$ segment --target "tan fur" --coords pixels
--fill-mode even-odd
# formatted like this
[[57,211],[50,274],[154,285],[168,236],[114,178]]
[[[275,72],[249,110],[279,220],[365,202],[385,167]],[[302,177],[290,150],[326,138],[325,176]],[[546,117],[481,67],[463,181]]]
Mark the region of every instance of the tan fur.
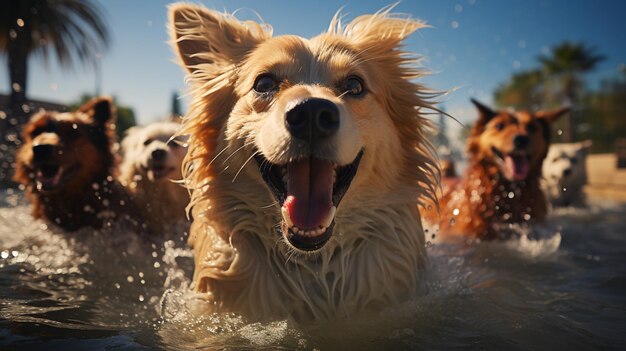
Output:
[[[130,129],[122,142],[123,160],[120,166],[120,182],[126,187],[141,211],[146,225],[152,233],[163,234],[187,221],[185,214],[185,208],[189,200],[189,195],[184,186],[176,182],[182,179],[181,166],[186,150],[181,141],[170,140],[179,128],[180,124],[172,122],[158,122],[142,127],[134,127]],[[154,162],[151,153],[156,150],[162,150],[166,155],[162,164],[169,169],[168,173],[161,176],[155,177],[154,172],[151,168]]]
[[[190,135],[189,148],[183,169],[192,193],[192,225],[190,243],[195,251],[196,266],[194,280],[196,290],[203,292],[220,310],[237,312],[256,319],[291,317],[300,321],[332,318],[384,307],[416,293],[425,259],[424,241],[417,204],[420,198],[432,198],[436,165],[424,135],[427,122],[420,114],[421,108],[429,108],[426,90],[412,81],[421,75],[415,64],[417,60],[401,50],[401,40],[425,25],[410,18],[391,15],[389,7],[376,14],[359,17],[343,28],[337,15],[329,31],[309,40],[295,36],[272,37],[270,27],[252,22],[243,23],[228,15],[185,4],[170,6],[171,35],[183,66],[187,68],[193,101],[189,113],[184,119],[182,133]],[[276,231],[275,226],[282,221],[280,211],[251,156],[260,152],[271,162],[282,163],[298,157],[298,150],[284,128],[283,114],[290,104],[308,97],[324,98],[338,105],[342,120],[338,135],[320,150],[321,157],[329,157],[339,164],[349,164],[362,148],[364,153],[355,178],[337,210],[335,230],[330,241],[319,251],[308,255],[293,250]],[[284,77],[277,94],[270,100],[258,98],[251,89],[257,76],[267,71]],[[360,99],[343,98],[335,83],[350,74],[360,74],[370,92]]]

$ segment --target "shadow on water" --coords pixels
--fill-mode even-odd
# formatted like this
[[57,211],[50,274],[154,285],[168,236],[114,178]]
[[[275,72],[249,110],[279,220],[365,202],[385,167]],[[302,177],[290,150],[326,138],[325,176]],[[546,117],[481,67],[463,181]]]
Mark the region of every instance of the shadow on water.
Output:
[[299,350],[356,349],[380,350],[473,348],[478,349],[619,349],[625,344],[626,316],[626,208],[620,205],[556,211],[546,226],[532,229],[543,234],[541,239],[528,239],[528,233],[521,231],[518,239],[505,242],[481,243],[470,245],[436,244],[431,247],[426,293],[376,315],[299,327],[287,320],[252,324],[236,314],[200,314],[205,303],[189,290],[192,267],[191,251],[185,247],[186,234],[182,228],[174,237],[146,240],[119,226],[97,231],[88,228],[69,235],[30,217],[28,206],[19,194],[3,192],[0,206],[0,348],[10,350],[125,350],[158,349],[187,350],[295,349]]

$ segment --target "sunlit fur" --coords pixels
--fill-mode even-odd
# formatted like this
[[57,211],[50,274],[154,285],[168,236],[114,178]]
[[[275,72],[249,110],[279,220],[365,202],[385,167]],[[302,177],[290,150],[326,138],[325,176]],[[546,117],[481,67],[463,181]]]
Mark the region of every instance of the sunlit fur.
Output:
[[[491,239],[497,238],[501,233],[494,226],[504,223],[527,223],[544,221],[546,214],[546,200],[540,188],[542,162],[546,155],[550,141],[550,124],[568,109],[563,109],[545,112],[541,111],[533,113],[526,111],[493,111],[479,104],[479,118],[473,126],[467,142],[468,165],[463,179],[454,183],[448,183],[440,202],[440,210],[439,219],[441,236],[446,237],[457,235],[470,238]],[[502,163],[494,153],[495,148],[505,155],[517,150],[525,152],[529,157],[529,171],[524,181],[515,181],[507,179]],[[527,136],[529,141],[526,147],[516,149],[513,140],[518,135]],[[428,216],[432,218],[435,210],[431,210]]]
[[[23,143],[17,154],[17,164],[14,179],[27,187],[27,195],[33,206],[33,214],[35,218],[43,218],[68,230],[74,230],[84,226],[100,227],[114,219],[123,215],[129,220],[137,214],[128,196],[119,183],[115,181],[116,160],[112,149],[115,135],[114,112],[111,101],[106,98],[98,98],[87,103],[74,112],[63,113],[52,111],[41,111],[34,115],[23,130]],[[64,172],[63,181],[53,191],[43,191],[37,187],[36,175],[38,170],[34,157],[33,147],[42,144],[53,146],[55,150],[46,161],[73,172]]]
[[550,146],[546,159],[543,165],[543,176],[544,180],[542,184],[548,199],[552,206],[556,207],[567,206],[584,206],[586,201],[583,188],[587,183],[586,158],[592,143],[590,139],[579,143],[572,143],[554,144]]
[[[120,166],[120,181],[128,190],[141,211],[146,224],[150,231],[163,234],[186,221],[185,208],[189,200],[189,195],[184,186],[176,182],[182,179],[181,166],[186,150],[182,142],[177,140],[170,140],[180,126],[177,122],[156,122],[143,127],[132,127],[122,141],[123,160]],[[154,160],[153,153],[156,150],[164,152],[165,157],[160,161]],[[161,174],[157,173],[152,169],[156,165],[161,166],[167,170]]]
[[[295,36],[272,37],[271,27],[250,21],[242,23],[230,15],[187,4],[170,6],[171,37],[182,65],[187,69],[192,101],[190,110],[184,120],[182,133],[190,135],[188,152],[183,169],[192,194],[191,202],[193,222],[189,241],[195,251],[194,289],[205,294],[220,310],[237,312],[252,318],[262,319],[290,317],[300,321],[333,318],[385,307],[417,292],[425,259],[424,239],[417,207],[419,199],[432,198],[436,167],[424,134],[428,124],[421,113],[430,106],[427,99],[433,95],[412,80],[421,76],[416,58],[401,49],[402,40],[425,24],[407,17],[391,14],[389,7],[373,15],[360,16],[344,27],[338,15],[332,20],[329,31],[309,40]],[[297,152],[281,118],[289,104],[307,97],[321,97],[334,102],[341,113],[341,129],[324,155],[341,165],[352,162],[360,149],[364,152],[357,174],[337,211],[335,229],[330,241],[318,252],[306,254],[292,249],[274,227],[281,222],[280,207],[263,181],[252,156],[259,151],[271,162],[285,162]],[[256,76],[267,71],[286,77],[273,99],[261,99],[252,90]],[[362,76],[369,92],[359,99],[342,96],[336,84],[350,73]]]

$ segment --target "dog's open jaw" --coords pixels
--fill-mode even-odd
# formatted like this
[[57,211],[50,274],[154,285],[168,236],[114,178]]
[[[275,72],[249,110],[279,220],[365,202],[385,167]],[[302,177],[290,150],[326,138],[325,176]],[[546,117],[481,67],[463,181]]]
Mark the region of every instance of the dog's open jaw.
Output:
[[333,162],[312,157],[301,158],[283,165],[272,164],[261,155],[255,156],[262,176],[280,205],[282,217],[281,233],[293,248],[304,251],[315,251],[321,249],[333,235],[334,221],[338,205],[348,189],[357,172],[363,152],[362,150],[350,164],[341,166]]
[[495,147],[491,147],[496,161],[500,166],[504,176],[511,181],[524,181],[528,175],[530,167],[530,155],[524,151],[514,151],[505,155],[500,150]]
[[34,173],[37,191],[44,193],[52,192],[62,187],[79,169],[79,165],[77,164],[67,167],[52,163],[43,163],[36,166],[36,169]]

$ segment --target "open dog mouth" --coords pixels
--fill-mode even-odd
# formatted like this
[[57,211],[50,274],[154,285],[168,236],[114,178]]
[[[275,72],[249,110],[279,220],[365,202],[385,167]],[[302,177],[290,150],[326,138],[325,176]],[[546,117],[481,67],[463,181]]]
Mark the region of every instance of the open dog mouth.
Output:
[[496,148],[492,147],[493,153],[502,164],[503,173],[507,179],[514,181],[524,181],[528,175],[529,171],[530,155],[524,151],[520,151],[516,150],[506,155]]
[[65,167],[57,164],[41,164],[36,167],[35,175],[36,187],[38,191],[45,192],[50,192],[59,188],[76,173],[79,168],[78,163],[69,167]]
[[153,179],[157,180],[163,178],[164,178],[169,174],[175,170],[175,168],[173,167],[168,166],[164,164],[154,164],[149,167],[149,170],[152,174]]
[[255,156],[258,165],[263,178],[281,206],[282,220],[281,232],[294,248],[304,251],[314,251],[323,247],[332,235],[337,207],[351,184],[356,174],[363,152],[362,150],[351,164],[340,166],[330,161],[309,157],[296,160],[284,165],[272,164],[260,154]]

